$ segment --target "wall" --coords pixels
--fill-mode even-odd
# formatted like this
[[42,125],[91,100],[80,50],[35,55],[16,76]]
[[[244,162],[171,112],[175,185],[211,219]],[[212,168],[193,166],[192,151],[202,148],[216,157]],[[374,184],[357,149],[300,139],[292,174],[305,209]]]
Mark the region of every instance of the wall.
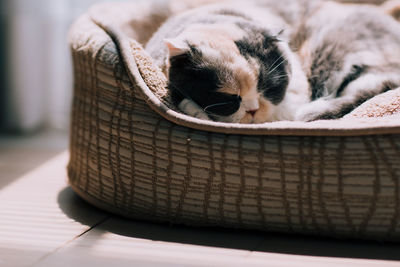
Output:
[[0,124],[0,128],[16,131],[32,131],[42,127],[68,129],[72,85],[71,62],[67,40],[67,33],[70,25],[77,16],[84,11],[92,4],[99,1],[93,0],[4,0],[1,15],[2,26],[7,31],[2,31],[3,39],[2,45],[7,47],[7,53],[2,53],[7,60],[2,64],[3,68],[8,73],[0,73],[8,79],[2,79],[0,96],[2,100],[0,111],[2,124]]

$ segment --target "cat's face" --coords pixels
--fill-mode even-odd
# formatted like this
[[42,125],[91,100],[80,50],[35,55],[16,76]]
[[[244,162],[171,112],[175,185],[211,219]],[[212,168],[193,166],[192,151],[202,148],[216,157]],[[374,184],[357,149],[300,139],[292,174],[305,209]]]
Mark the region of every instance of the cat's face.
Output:
[[282,50],[278,40],[274,37],[263,32],[252,32],[251,35],[229,25],[214,26],[202,26],[183,33],[177,38],[166,40],[166,44],[169,49],[169,88],[177,102],[185,98],[192,100],[212,119],[216,121],[243,123],[261,123],[273,120],[273,108],[283,100],[291,76],[288,58]]

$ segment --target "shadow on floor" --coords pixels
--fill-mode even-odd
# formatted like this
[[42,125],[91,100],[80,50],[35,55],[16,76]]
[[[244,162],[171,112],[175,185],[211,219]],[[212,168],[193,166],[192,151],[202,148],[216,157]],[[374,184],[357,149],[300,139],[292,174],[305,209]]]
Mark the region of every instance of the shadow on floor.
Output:
[[295,235],[271,233],[257,231],[222,229],[224,228],[199,228],[176,225],[159,224],[155,223],[127,219],[99,210],[87,203],[74,193],[71,188],[67,187],[59,193],[58,200],[60,207],[65,214],[71,218],[83,224],[88,225],[91,214],[100,213],[105,215],[104,219],[96,226],[96,230],[107,232],[130,237],[161,241],[205,246],[247,250],[253,251],[301,255],[332,257],[392,260],[400,260],[400,244],[394,243],[382,243],[371,241],[337,240],[330,238],[323,238]]

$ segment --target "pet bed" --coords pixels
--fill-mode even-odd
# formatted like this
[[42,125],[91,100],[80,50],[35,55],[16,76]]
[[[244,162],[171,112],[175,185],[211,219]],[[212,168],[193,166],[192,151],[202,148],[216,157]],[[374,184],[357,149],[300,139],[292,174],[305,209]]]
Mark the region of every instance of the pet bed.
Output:
[[400,88],[368,101],[343,119],[333,121],[303,122],[277,122],[258,125],[240,125],[202,121],[179,113],[164,101],[166,79],[154,65],[142,46],[158,26],[172,13],[180,9],[183,5],[160,4],[158,9],[147,1],[134,4],[102,4],[94,7],[75,22],[70,33],[75,81],[70,136],[70,161],[68,167],[69,184],[77,194],[95,206],[126,217],[153,221],[200,226],[216,226],[253,229],[275,232],[296,233],[338,237],[399,241],[400,235]]

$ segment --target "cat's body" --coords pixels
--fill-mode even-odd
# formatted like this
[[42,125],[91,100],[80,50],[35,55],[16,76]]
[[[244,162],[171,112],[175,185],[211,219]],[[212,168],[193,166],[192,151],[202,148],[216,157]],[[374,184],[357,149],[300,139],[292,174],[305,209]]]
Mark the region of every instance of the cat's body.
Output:
[[301,120],[332,119],[338,118],[350,112],[357,106],[375,95],[400,86],[400,24],[377,7],[364,5],[345,5],[327,1],[310,18],[306,20],[297,32],[298,36],[293,38],[292,42],[297,43],[297,47],[292,48],[297,50],[309,82],[312,102],[301,108],[296,115],[296,119]]
[[[400,65],[400,46],[393,45],[400,42],[400,24],[376,8],[368,7],[356,8],[335,3],[328,3],[317,0],[286,0],[277,2],[272,0],[254,0],[199,8],[171,18],[150,40],[146,48],[157,64],[169,78],[169,86],[174,102],[185,113],[200,118],[226,122],[257,123],[281,120],[314,120],[320,118],[337,118],[349,111],[363,99],[370,97],[400,84],[400,76],[393,67]],[[353,19],[352,14],[374,16],[372,20],[368,17]],[[340,19],[336,18],[336,14],[329,15],[331,9],[339,9]],[[351,24],[355,31],[345,30]],[[379,34],[375,33],[376,28],[380,30]],[[378,36],[380,40],[374,41]]]

